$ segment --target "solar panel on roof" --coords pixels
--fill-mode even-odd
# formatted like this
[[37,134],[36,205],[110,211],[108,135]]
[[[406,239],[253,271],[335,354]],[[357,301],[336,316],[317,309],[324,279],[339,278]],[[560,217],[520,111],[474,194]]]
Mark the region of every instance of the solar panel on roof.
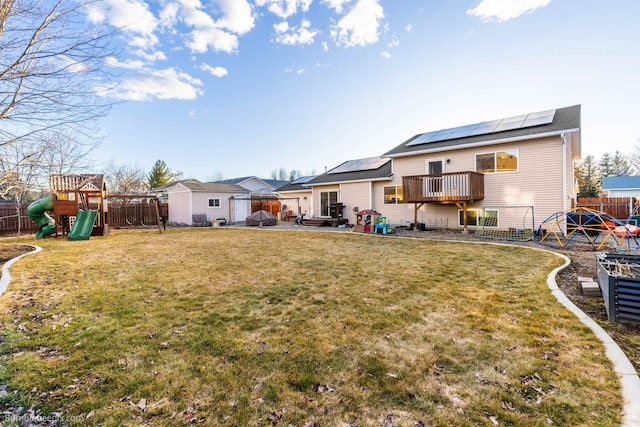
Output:
[[405,145],[409,146],[418,145],[472,136],[476,136],[499,132],[549,124],[553,122],[556,110],[549,110],[484,122],[452,128],[443,129],[422,134],[418,136]]
[[328,174],[333,174],[349,172],[353,172],[376,169],[383,165],[390,160],[386,158],[375,157],[375,158],[360,159],[348,161],[329,171]]
[[300,177],[290,183],[293,184],[301,184],[306,183],[313,179],[315,177],[313,176],[308,176],[306,177]]

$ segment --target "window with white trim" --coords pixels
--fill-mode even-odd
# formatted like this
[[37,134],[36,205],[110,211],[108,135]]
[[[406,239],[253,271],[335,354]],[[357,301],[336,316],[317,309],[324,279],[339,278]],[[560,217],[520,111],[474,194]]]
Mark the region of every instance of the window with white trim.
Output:
[[476,172],[485,173],[514,172],[518,171],[519,163],[519,152],[516,148],[515,150],[508,150],[489,153],[479,154],[476,155]]
[[[486,209],[487,210],[479,209],[467,209],[467,226],[475,226],[494,227],[498,227],[498,211],[494,210]],[[459,210],[458,221],[458,226],[463,227],[464,225],[464,210]]]
[[403,203],[403,186],[384,186],[384,204],[394,204]]
[[220,208],[221,206],[221,199],[219,198],[208,198],[208,200],[207,204],[208,208]]

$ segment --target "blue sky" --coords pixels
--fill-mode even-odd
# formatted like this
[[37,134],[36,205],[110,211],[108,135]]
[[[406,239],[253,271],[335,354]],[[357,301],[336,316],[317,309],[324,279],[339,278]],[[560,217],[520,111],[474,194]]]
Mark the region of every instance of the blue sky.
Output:
[[582,107],[582,154],[600,157],[604,152],[630,154],[640,137],[640,0],[146,0],[103,0],[90,9],[89,20],[124,28],[118,40],[121,54],[108,62],[120,79],[107,89],[119,102],[100,124],[106,138],[95,154],[98,160],[138,166],[148,171],[157,159],[165,160],[170,168],[192,178],[207,180],[219,172],[226,178],[254,175],[267,178],[275,168],[320,173],[350,159],[378,156],[418,133],[581,103]]

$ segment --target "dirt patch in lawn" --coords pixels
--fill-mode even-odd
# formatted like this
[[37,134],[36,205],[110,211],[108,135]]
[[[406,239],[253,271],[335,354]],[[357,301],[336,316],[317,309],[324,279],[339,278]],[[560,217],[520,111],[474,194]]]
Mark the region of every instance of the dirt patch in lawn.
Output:
[[16,257],[29,252],[34,251],[32,246],[12,244],[0,244],[0,268],[5,263]]

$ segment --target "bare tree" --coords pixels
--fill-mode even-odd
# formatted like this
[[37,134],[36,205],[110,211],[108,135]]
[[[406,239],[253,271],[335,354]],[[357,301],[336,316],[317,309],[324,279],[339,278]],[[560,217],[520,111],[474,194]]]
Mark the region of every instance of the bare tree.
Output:
[[108,113],[112,103],[108,98],[101,96],[97,88],[102,86],[110,79],[103,66],[105,57],[113,55],[110,32],[88,22],[84,8],[95,0],[66,1],[62,0],[0,0],[0,159],[0,197],[6,197],[8,189],[16,187],[16,181],[28,187],[43,182],[43,178],[53,169],[57,171],[65,170],[69,164],[77,161],[99,143],[99,133],[95,128],[98,119]]
[[217,182],[225,180],[224,175],[221,171],[218,170],[208,177],[208,181],[213,182]]
[[147,176],[144,170],[137,165],[118,165],[111,160],[104,170],[105,179],[108,193],[113,194],[117,194],[136,195],[143,194],[148,191]]

